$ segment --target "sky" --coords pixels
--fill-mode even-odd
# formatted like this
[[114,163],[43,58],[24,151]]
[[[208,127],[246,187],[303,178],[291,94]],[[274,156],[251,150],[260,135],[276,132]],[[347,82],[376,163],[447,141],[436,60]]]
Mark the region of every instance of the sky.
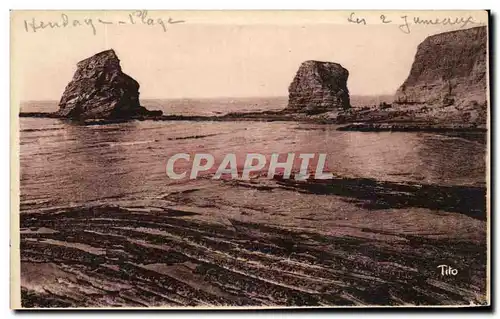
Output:
[[[349,70],[348,87],[352,95],[372,95],[393,94],[408,75],[419,43],[430,35],[460,28],[460,25],[416,25],[409,22],[410,33],[403,32],[403,15],[408,22],[416,18],[467,18],[471,16],[475,22],[487,22],[486,12],[420,12],[354,12],[331,11],[327,12],[178,12],[152,11],[145,14],[131,11],[99,12],[32,12],[14,12],[11,17],[11,63],[12,85],[22,100],[58,100],[75,72],[77,62],[103,50],[114,49],[121,61],[122,70],[140,82],[141,98],[178,98],[288,96],[288,87],[301,63],[307,60],[333,61]],[[62,24],[65,18],[68,26],[33,30],[33,25],[50,22]],[[349,23],[348,19],[365,19],[365,23]],[[389,23],[383,24],[379,16],[383,14]],[[173,21],[185,21],[173,24],[168,23],[169,18]],[[110,24],[102,24],[98,19]]]

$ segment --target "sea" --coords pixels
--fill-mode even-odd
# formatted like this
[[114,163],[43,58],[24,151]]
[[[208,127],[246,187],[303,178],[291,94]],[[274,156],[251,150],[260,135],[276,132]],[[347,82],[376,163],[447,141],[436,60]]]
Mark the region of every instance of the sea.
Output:
[[[486,187],[486,145],[484,139],[420,132],[348,132],[336,130],[339,126],[293,122],[223,121],[135,121],[102,125],[81,125],[54,118],[19,118],[20,199],[22,240],[21,245],[23,303],[30,307],[50,301],[51,306],[297,305],[402,304],[416,300],[423,304],[466,303],[484,292],[484,218],[470,217],[466,210],[448,205],[449,199],[457,197],[460,205],[468,207]],[[206,153],[214,155],[216,165],[229,153],[235,154],[240,164],[248,153],[271,154],[327,153],[326,170],[340,183],[333,189],[318,185],[308,189],[298,185],[271,184],[264,179],[255,182],[170,179],[166,172],[166,161],[176,153]],[[231,112],[278,110],[286,106],[286,98],[170,99],[143,100],[142,104],[149,109],[160,109],[166,114],[193,115],[220,115]],[[462,281],[444,283],[435,272],[434,263],[455,260],[467,273]],[[21,103],[22,112],[51,112],[57,110],[57,101],[30,101]],[[352,97],[354,106],[378,105],[385,97]],[[411,236],[424,236],[422,247],[416,245]],[[452,251],[451,239],[466,244]],[[186,161],[178,169],[190,169],[190,163]],[[413,195],[419,193],[425,198],[415,202]]]
[[[22,202],[58,204],[71,203],[135,194],[165,192],[173,182],[165,173],[167,159],[177,153],[208,153],[214,155],[218,165],[227,153],[237,154],[238,161],[243,161],[247,153],[272,154],[304,153],[327,154],[327,168],[336,176],[371,178],[384,181],[413,182],[442,185],[476,185],[485,183],[485,145],[482,141],[431,133],[380,132],[376,133],[336,131],[337,126],[283,122],[199,122],[179,121],[165,122],[145,121],[93,126],[82,126],[54,119],[32,118],[20,118],[20,157]],[[142,102],[148,109],[160,109],[166,114],[193,115],[220,115],[231,112],[250,112],[281,109],[286,106],[286,98],[227,99],[212,99],[146,100]],[[23,103],[21,111],[51,112],[57,110],[57,101],[37,101]],[[366,97],[353,98],[353,104],[364,105],[369,103]],[[372,104],[376,105],[382,99],[374,99]]]

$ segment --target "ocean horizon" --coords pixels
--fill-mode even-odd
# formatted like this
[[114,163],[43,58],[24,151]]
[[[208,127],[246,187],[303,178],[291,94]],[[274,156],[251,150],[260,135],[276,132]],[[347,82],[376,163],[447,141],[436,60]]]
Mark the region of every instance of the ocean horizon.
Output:
[[[228,113],[237,112],[245,113],[250,112],[277,111],[285,108],[288,104],[288,96],[272,96],[270,97],[234,97],[178,98],[148,98],[140,99],[141,105],[152,110],[160,110],[169,115],[203,115],[210,116],[223,115]],[[29,100],[21,101],[20,112],[54,112],[58,110],[58,106],[59,100],[53,99],[49,100]],[[392,103],[393,99],[393,95],[351,95],[351,106],[354,108],[359,108],[367,106],[377,106],[381,103]]]

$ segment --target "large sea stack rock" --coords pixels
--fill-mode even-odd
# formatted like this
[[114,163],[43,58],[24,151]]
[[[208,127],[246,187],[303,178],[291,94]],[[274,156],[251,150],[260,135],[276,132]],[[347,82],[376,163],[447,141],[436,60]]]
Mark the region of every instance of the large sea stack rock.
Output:
[[487,32],[486,27],[477,27],[468,29],[443,33],[428,37],[418,46],[417,51],[409,76],[403,84],[396,92],[395,103],[400,104],[434,106],[446,107],[453,105],[459,108],[474,106],[485,106],[487,99],[487,80],[486,71],[487,57],[486,53],[487,47]]
[[289,87],[289,98],[287,111],[314,114],[337,110],[342,110],[350,108],[350,104],[349,93],[347,87],[347,81],[349,73],[347,69],[343,68],[340,64],[331,62],[323,62],[310,60],[302,63],[297,72],[293,81]]
[[59,104],[60,108],[56,115],[74,119],[98,119],[121,118],[128,118],[136,116],[153,115],[161,115],[161,111],[149,111],[140,105],[139,98],[139,83],[131,77],[122,72],[119,60],[114,50],[105,50],[77,63],[77,69],[71,82],[67,85]]

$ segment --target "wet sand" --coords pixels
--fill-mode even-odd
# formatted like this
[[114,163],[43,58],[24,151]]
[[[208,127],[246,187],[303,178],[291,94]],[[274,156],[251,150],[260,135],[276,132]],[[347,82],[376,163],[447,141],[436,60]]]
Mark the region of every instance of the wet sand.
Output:
[[[465,305],[486,303],[486,228],[485,187],[446,187],[412,183],[383,182],[369,179],[341,179],[301,182],[279,179],[269,180],[257,178],[251,181],[218,181],[202,179],[186,183],[183,189],[157,197],[89,203],[83,206],[38,208],[29,203],[21,204],[21,268],[22,306],[27,307],[127,307],[238,306],[329,306],[352,305]],[[437,267],[443,263],[459,270],[457,276],[443,276]]]

